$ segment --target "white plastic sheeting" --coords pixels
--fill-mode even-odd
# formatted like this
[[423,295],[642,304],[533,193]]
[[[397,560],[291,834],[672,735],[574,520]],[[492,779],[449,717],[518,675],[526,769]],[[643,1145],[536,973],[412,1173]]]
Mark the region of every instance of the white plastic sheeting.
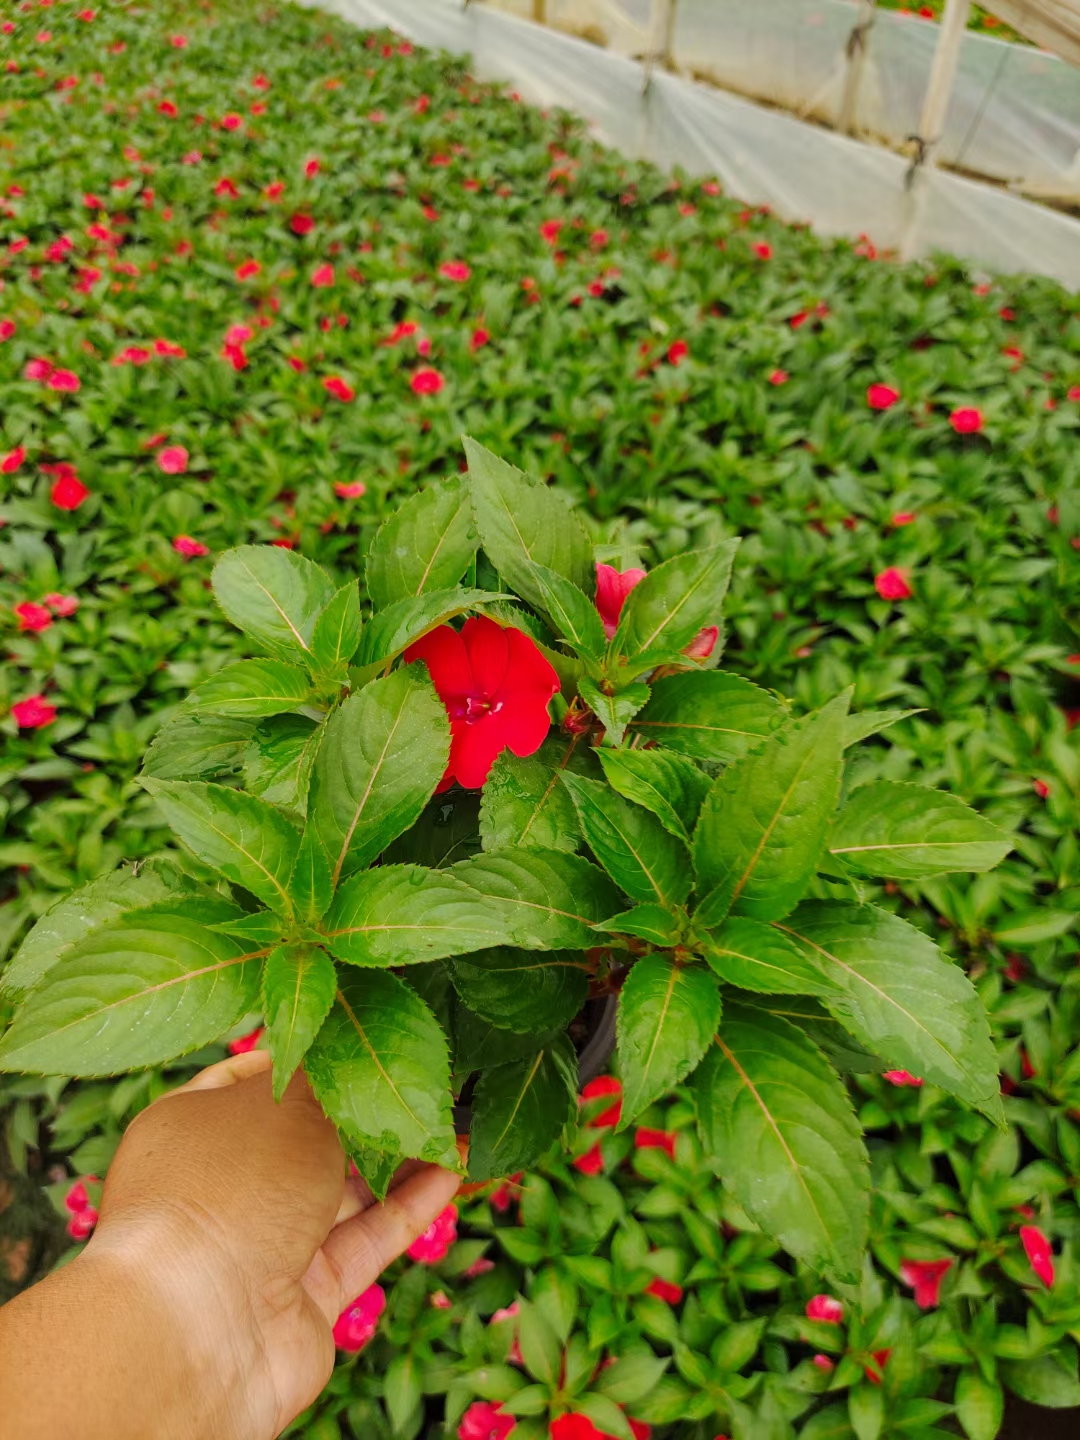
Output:
[[767,204],[782,218],[809,222],[824,235],[869,236],[878,247],[920,254],[943,249],[998,271],[1029,271],[1048,275],[1072,289],[1080,288],[1080,221],[943,171],[924,172],[914,194],[906,185],[909,166],[902,157],[686,79],[656,70],[646,90],[641,65],[609,50],[474,3],[463,9],[461,0],[320,0],[321,5],[364,27],[390,27],[427,46],[472,54],[477,75],[511,82],[526,100],[544,106],[561,106],[591,120],[597,139],[667,168],[678,164],[691,173],[717,176],[727,192],[753,204]]

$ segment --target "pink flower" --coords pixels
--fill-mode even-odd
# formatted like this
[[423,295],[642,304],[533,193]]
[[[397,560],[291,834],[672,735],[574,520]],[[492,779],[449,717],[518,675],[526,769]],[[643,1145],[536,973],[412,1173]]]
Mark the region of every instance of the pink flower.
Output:
[[1054,1259],[1049,1240],[1041,1230],[1033,1226],[1021,1226],[1019,1230],[1020,1239],[1030,1264],[1037,1277],[1048,1289],[1053,1287],[1055,1278]]
[[169,37],[169,43],[176,48],[185,48],[188,44],[188,38],[182,34],[177,34]]
[[89,496],[91,492],[78,478],[71,466],[65,466],[62,473],[58,475],[51,488],[50,497],[52,504],[58,509],[70,511],[76,510]]
[[[64,1198],[64,1205],[71,1214],[82,1214],[94,1208],[91,1204],[86,1188],[86,1182],[78,1179]],[[101,1183],[96,1175],[90,1175],[85,1178],[88,1183],[97,1184]]]
[[169,446],[159,452],[157,458],[160,469],[167,474],[182,474],[187,471],[189,454],[184,446]]
[[469,348],[474,352],[487,345],[490,341],[490,335],[488,331],[482,327],[477,327],[471,336]]
[[10,713],[19,729],[34,729],[46,727],[55,720],[57,712],[55,707],[49,703],[43,694],[35,694],[13,704]]
[[329,288],[335,284],[335,274],[333,264],[325,263],[315,269],[311,278],[311,285],[315,288]]
[[952,1259],[936,1261],[902,1260],[900,1270],[903,1283],[913,1288],[915,1302],[920,1309],[929,1309],[938,1306],[940,1285],[944,1276],[952,1267],[954,1263]]
[[0,461],[0,473],[8,474],[15,473],[22,465],[26,457],[26,449],[20,446],[7,453]]
[[551,219],[540,223],[540,233],[546,244],[553,245],[557,243],[559,235],[564,223],[562,219]]
[[596,1143],[587,1151],[573,1160],[572,1164],[582,1175],[593,1176],[603,1173],[604,1168],[604,1161],[600,1144]]
[[604,1075],[595,1078],[586,1084],[580,1094],[579,1101],[587,1103],[603,1097],[611,1096],[613,1102],[585,1123],[591,1128],[605,1128],[617,1126],[621,1117],[622,1105],[622,1084],[615,1076]]
[[462,1416],[457,1431],[458,1440],[505,1440],[515,1428],[515,1418],[503,1412],[498,1404],[487,1401],[476,1401],[471,1404]]
[[677,1304],[682,1300],[683,1290],[681,1286],[657,1277],[650,1282],[646,1289],[646,1293],[672,1305]]
[[408,1249],[407,1254],[415,1261],[426,1264],[436,1264],[445,1258],[450,1248],[457,1238],[457,1206],[452,1204],[444,1209],[424,1232]]
[[9,319],[0,319],[0,343],[13,337],[16,332],[17,328],[14,322]]
[[299,212],[290,217],[289,226],[293,233],[299,236],[303,236],[311,232],[316,222],[309,214]]
[[243,122],[242,118],[239,114],[233,113],[228,113],[222,117],[221,124],[222,129],[229,131],[234,131],[240,128]]
[[485,1256],[480,1256],[465,1269],[463,1273],[464,1277],[468,1279],[477,1278],[482,1275],[489,1272],[495,1268],[495,1262]]
[[[227,1048],[232,1056],[250,1052],[256,1049],[266,1027],[258,1026],[252,1031],[229,1042]],[[205,546],[201,553],[206,553]]]
[[843,1304],[834,1297],[823,1294],[819,1294],[812,1297],[807,1303],[805,1309],[806,1317],[812,1320],[833,1324],[842,1324],[843,1316]]
[[261,272],[261,266],[259,262],[252,259],[242,263],[241,265],[237,267],[235,273],[237,278],[242,281],[252,278]]
[[79,599],[75,596],[66,596],[57,592],[50,592],[43,597],[43,603],[48,606],[58,616],[65,618],[75,614],[79,607]]
[[909,584],[910,571],[899,567],[889,567],[875,575],[874,585],[881,599],[889,601],[899,601],[911,598],[913,592]]
[[178,535],[172,542],[173,548],[177,553],[187,558],[195,558],[204,556],[209,553],[208,547],[204,544],[187,535]]
[[54,368],[51,362],[43,358],[33,358],[26,363],[23,373],[25,379],[46,382],[53,372]]
[[72,1239],[80,1242],[87,1239],[97,1224],[99,1217],[99,1211],[94,1207],[88,1206],[80,1212],[71,1215],[66,1227],[67,1232]]
[[887,410],[897,403],[901,397],[900,392],[892,387],[878,383],[869,385],[866,394],[867,402],[870,408],[876,410]]
[[1050,791],[1050,787],[1048,783],[1040,779],[1033,780],[1033,788],[1038,796],[1043,799],[1048,798]]
[[613,638],[617,628],[621,610],[630,591],[645,578],[647,572],[639,568],[633,568],[621,573],[609,565],[597,562],[596,567],[597,582],[596,605],[608,639]]
[[769,383],[775,386],[780,386],[786,383],[790,378],[789,373],[781,369],[774,369],[768,377]]
[[366,484],[361,480],[350,482],[335,482],[334,489],[337,496],[343,499],[354,499],[362,497],[366,492]]
[[677,1136],[675,1132],[669,1132],[646,1127],[638,1127],[635,1132],[634,1145],[635,1149],[663,1149],[674,1161]]
[[18,629],[22,632],[40,632],[50,627],[53,622],[53,615],[47,606],[27,601],[15,605],[14,612],[18,620]]
[[181,346],[163,339],[154,339],[154,350],[157,355],[172,358],[186,358],[187,351]]
[[667,356],[668,363],[674,366],[678,366],[681,362],[689,353],[689,345],[685,340],[677,339],[668,347]]
[[812,1357],[812,1364],[821,1371],[828,1373],[832,1371],[835,1367],[835,1362],[829,1357],[823,1354],[819,1353]]
[[893,527],[899,528],[905,526],[914,522],[917,518],[916,512],[895,512],[891,518],[890,523]]
[[49,388],[57,392],[76,393],[80,388],[80,380],[74,372],[64,369],[56,369],[51,372],[46,381]]
[[706,659],[712,654],[719,637],[719,626],[709,626],[703,628],[689,645],[685,647],[683,654],[692,659]]
[[962,434],[978,433],[983,429],[984,418],[979,408],[956,408],[950,415],[949,419],[952,427],[956,433]]
[[411,388],[417,395],[438,394],[444,387],[445,381],[443,375],[437,370],[433,368],[424,368],[415,372],[410,381]]
[[471,273],[471,267],[464,261],[448,261],[439,266],[439,273],[445,278],[457,282],[463,282],[469,280]]
[[320,172],[320,163],[319,159],[313,157],[306,162],[304,168],[304,173],[307,178],[313,178]]
[[323,386],[330,395],[343,402],[351,402],[355,397],[355,391],[341,376],[330,376],[323,379]]
[[905,1070],[891,1070],[883,1072],[883,1078],[895,1087],[921,1087],[924,1083],[923,1078],[915,1076]]
[[386,1295],[381,1286],[375,1283],[354,1300],[339,1316],[333,1328],[333,1338],[338,1349],[352,1353],[359,1351],[373,1338],[380,1318],[386,1306]]

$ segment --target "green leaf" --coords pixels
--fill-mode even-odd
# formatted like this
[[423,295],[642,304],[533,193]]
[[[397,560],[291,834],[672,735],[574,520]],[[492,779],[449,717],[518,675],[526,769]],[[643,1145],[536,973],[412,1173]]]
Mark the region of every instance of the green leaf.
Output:
[[810,716],[791,722],[721,774],[705,799],[694,837],[694,862],[704,909],[701,921],[710,926],[719,922],[729,910],[761,920],[779,919],[795,905],[810,882],[823,849],[839,795],[842,764],[842,726],[849,699],[844,693]]
[[1004,1413],[1004,1394],[1000,1384],[987,1380],[977,1369],[964,1369],[957,1378],[954,1399],[958,1419],[968,1440],[996,1440],[999,1434]]
[[776,729],[787,713],[774,696],[743,678],[720,671],[680,673],[653,681],[649,702],[631,724],[632,733],[681,753],[701,759],[729,763],[742,757],[753,746]]
[[575,1413],[586,1416],[602,1434],[617,1437],[617,1440],[634,1440],[634,1435],[626,1416],[621,1408],[605,1395],[592,1391],[576,1397],[573,1402]]
[[825,975],[812,954],[798,945],[775,927],[744,917],[731,917],[710,937],[704,951],[707,962],[722,981],[746,990],[768,994],[795,994],[824,995],[836,993],[836,986]]
[[418,863],[433,869],[447,867],[478,852],[481,848],[480,831],[480,796],[474,792],[455,790],[433,796],[414,825],[394,842],[383,854],[382,863]]
[[478,1181],[508,1175],[533,1163],[552,1144],[576,1108],[577,1084],[577,1061],[567,1036],[559,1035],[533,1055],[482,1071],[473,1098],[473,1121],[470,1137],[469,1178]]
[[375,606],[380,610],[406,598],[457,585],[478,548],[471,501],[465,480],[456,476],[428,486],[408,499],[384,521],[371,544],[366,563],[367,590]]
[[525,1369],[532,1378],[553,1390],[558,1387],[562,1356],[562,1348],[556,1331],[537,1306],[526,1301],[519,1303],[518,1326],[518,1337]]
[[570,951],[528,952],[507,947],[496,947],[453,961],[449,970],[455,990],[471,1010],[498,1027],[526,1034],[564,1028],[579,1013],[588,996],[589,966],[582,952]]
[[[628,668],[643,667],[644,659],[678,656],[705,626],[721,626],[722,610],[739,541],[732,538],[701,550],[686,552],[665,561],[648,573],[630,592],[624,604],[612,646],[613,654],[628,659]],[[720,654],[722,634],[713,653]]]
[[242,886],[274,909],[290,914],[292,908],[287,886],[300,843],[300,833],[280,811],[258,799],[227,787],[203,782],[164,781],[146,778],[142,782],[178,838],[204,863],[211,866],[232,883]]
[[417,1360],[411,1352],[395,1354],[387,1367],[383,1383],[383,1394],[388,1416],[395,1435],[404,1432],[411,1418],[422,1403],[421,1377]]
[[992,1113],[1000,1109],[997,1061],[983,1004],[963,970],[948,960],[925,934],[898,917],[876,908],[835,901],[806,901],[779,929],[804,948],[837,990],[823,1003],[858,1040],[882,1056],[891,1068],[907,1070]]
[[589,677],[582,675],[577,683],[581,697],[604,726],[606,740],[612,745],[621,745],[628,725],[649,699],[651,689],[644,682],[638,681],[619,687],[610,694]]
[[895,710],[866,711],[850,714],[846,717],[844,728],[844,746],[847,748],[907,718],[923,713],[922,709]]
[[206,922],[235,914],[235,908],[203,896],[190,903],[191,914],[146,910],[94,930],[51,968],[48,984],[31,993],[0,1041],[0,1070],[73,1076],[102,1076],[157,1065],[212,1042],[257,1006],[262,950],[253,951],[243,941],[209,930]]
[[1051,1353],[1031,1360],[1002,1362],[1001,1375],[1010,1390],[1028,1403],[1048,1408],[1069,1409],[1080,1406],[1080,1384],[1077,1380],[1075,1350],[1070,1361]]
[[609,783],[624,798],[652,811],[670,833],[689,843],[705,796],[710,787],[710,780],[692,761],[679,754],[658,749],[614,749],[601,747],[597,753]]
[[271,804],[304,813],[311,771],[322,736],[320,726],[307,717],[293,714],[281,714],[267,719],[254,730],[244,757],[244,784],[248,791]]
[[668,1093],[694,1069],[712,1042],[722,1012],[717,980],[704,968],[676,965],[663,954],[651,954],[635,962],[620,992],[617,1020],[617,1057],[623,1085],[623,1108],[619,1128],[625,1128],[653,1101]]
[[251,720],[208,714],[179,714],[157,732],[143,759],[142,773],[159,779],[198,779],[239,771],[253,732]]
[[356,1166],[360,1176],[368,1186],[374,1198],[380,1202],[384,1201],[397,1171],[403,1162],[399,1151],[381,1151],[351,1143],[347,1134],[342,1134],[341,1138],[348,1154]]
[[611,915],[619,903],[618,892],[603,872],[581,857],[538,848],[483,854],[453,866],[450,873],[486,898],[490,914],[505,921],[509,933],[505,942],[526,949],[560,949],[583,950],[597,943],[593,923]]
[[984,871],[995,867],[1012,847],[1011,839],[955,796],[918,785],[880,781],[857,788],[841,809],[829,839],[829,852],[858,874],[903,880],[958,871]]
[[573,799],[586,843],[611,877],[630,898],[641,903],[658,903],[669,908],[681,905],[688,896],[692,879],[687,848],[668,832],[653,813],[624,799],[605,784],[564,772],[560,777]]
[[574,750],[574,742],[550,736],[536,754],[525,758],[517,757],[507,748],[496,758],[483,789],[479,824],[485,851],[523,846],[575,851],[581,840],[575,807],[566,790],[558,784],[559,773],[569,762]]
[[309,820],[302,837],[288,885],[288,890],[298,916],[314,925],[322,919],[330,905],[334,894],[331,878],[331,866],[314,820]]
[[289,1082],[327,1016],[336,993],[336,972],[333,962],[325,951],[313,945],[287,944],[275,948],[267,958],[262,981],[263,1010],[273,1065],[273,1092],[275,1100],[280,1100]]
[[762,998],[754,1002],[756,1008],[789,1021],[799,1027],[816,1047],[820,1049],[835,1068],[850,1073],[880,1073],[887,1067],[880,1058],[854,1040],[836,1017],[830,1014],[815,998],[788,994],[774,999]]
[[532,564],[531,569],[532,578],[541,597],[540,607],[550,619],[555,630],[580,654],[590,659],[599,660],[606,653],[608,641],[595,602],[587,597],[578,586],[543,564]]
[[400,601],[373,616],[364,628],[356,655],[356,664],[361,667],[387,664],[429,631],[467,610],[479,607],[494,598],[487,590],[452,588],[427,593]]
[[192,692],[185,701],[186,710],[202,710],[225,716],[253,718],[278,714],[308,703],[313,695],[312,685],[305,671],[294,665],[272,659],[250,659],[227,665],[210,677]]
[[601,1372],[595,1382],[597,1391],[618,1404],[632,1407],[652,1391],[659,1383],[669,1363],[668,1359],[655,1356],[646,1346],[641,1349],[623,1353]]
[[74,947],[94,931],[129,913],[183,897],[193,892],[192,882],[168,862],[153,861],[125,868],[91,882],[57,900],[37,921],[0,974],[0,993],[16,994],[30,990]]
[[1006,914],[993,931],[993,938],[998,945],[1007,948],[1027,948],[1064,934],[1073,928],[1079,918],[1076,912],[1039,907],[1033,909]]
[[217,932],[255,943],[251,948],[264,948],[270,950],[282,942],[285,925],[281,916],[270,910],[264,910],[251,913],[244,913],[229,919],[213,923],[208,926]]
[[317,831],[330,860],[332,886],[371,862],[418,817],[445,771],[449,752],[449,724],[446,711],[421,667],[407,667],[368,685],[345,701],[328,719],[313,771],[309,804]]
[[692,1080],[703,1146],[711,1164],[751,1218],[798,1258],[816,1270],[831,1269],[853,1281],[859,1273],[868,1230],[869,1163],[847,1091],[821,1054],[798,1028],[768,1013],[731,1002],[727,1005],[721,1033]]
[[361,613],[358,581],[354,580],[337,590],[317,617],[311,636],[311,652],[315,667],[322,671],[328,671],[351,660],[358,647],[361,631]]
[[552,1031],[544,1034],[521,1035],[492,1025],[475,1014],[460,1001],[454,1004],[454,1072],[462,1075],[491,1068],[534,1055],[542,1046],[551,1042],[556,1037]]
[[335,592],[327,574],[312,561],[283,547],[246,545],[225,552],[214,567],[211,584],[224,615],[272,655],[284,661],[312,661],[311,641],[316,620]]
[[512,942],[509,916],[501,905],[489,902],[457,876],[470,862],[438,872],[411,865],[384,865],[355,876],[341,886],[325,919],[325,933],[334,956],[351,964],[382,967],[424,962]]
[[354,1145],[437,1163],[458,1171],[459,1165],[451,1115],[448,1043],[434,1016],[411,987],[389,972],[371,971],[353,978],[344,978],[331,1011],[308,1052],[304,1066],[314,1091],[330,1119],[344,1130]]
[[588,594],[595,585],[595,570],[591,545],[582,525],[561,494],[530,478],[465,436],[464,445],[468,462],[470,493],[484,551],[497,570],[519,596],[535,607],[544,608],[543,594],[533,575],[533,565],[540,565],[556,572]]
[[598,930],[613,934],[634,936],[663,947],[672,946],[679,939],[686,917],[678,915],[658,904],[641,904],[594,927]]

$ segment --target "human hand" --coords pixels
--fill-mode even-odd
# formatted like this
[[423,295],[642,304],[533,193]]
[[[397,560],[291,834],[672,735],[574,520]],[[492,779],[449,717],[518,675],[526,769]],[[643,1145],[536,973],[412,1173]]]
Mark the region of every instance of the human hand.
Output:
[[[188,1440],[271,1440],[323,1389],[334,1363],[333,1324],[339,1313],[424,1231],[458,1189],[456,1175],[413,1161],[402,1167],[385,1202],[376,1204],[363,1181],[347,1177],[343,1149],[302,1074],[295,1077],[279,1105],[272,1100],[268,1054],[256,1051],[224,1061],[153,1104],[129,1128],[108,1173],[97,1231],[74,1264],[21,1298],[47,1305],[49,1287],[68,1278],[60,1309],[95,1303],[95,1332],[90,1344],[103,1350],[101,1402],[109,1412],[99,1430],[93,1423],[96,1403],[81,1390],[77,1435]],[[20,1438],[47,1433],[24,1424]]]

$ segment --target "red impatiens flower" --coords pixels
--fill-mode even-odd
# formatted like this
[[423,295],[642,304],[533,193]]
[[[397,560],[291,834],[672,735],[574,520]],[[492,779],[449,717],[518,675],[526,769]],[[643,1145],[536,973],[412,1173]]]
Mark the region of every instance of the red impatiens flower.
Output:
[[443,375],[437,370],[433,368],[422,368],[414,373],[410,381],[411,389],[418,395],[437,394],[444,388],[445,382]]
[[57,392],[76,393],[80,388],[80,379],[74,372],[64,369],[54,369],[49,375],[46,381],[47,387]]
[[311,285],[315,288],[326,288],[333,287],[335,283],[335,274],[333,264],[325,263],[316,268],[312,274]]
[[52,611],[45,605],[27,601],[23,601],[14,606],[14,612],[17,618],[19,630],[25,632],[40,632],[50,627],[53,622]]
[[590,1149],[572,1161],[573,1166],[583,1175],[592,1176],[601,1174],[604,1169],[604,1161],[601,1146],[597,1142]]
[[575,1413],[567,1413],[552,1421],[550,1427],[550,1440],[606,1440],[605,1433],[599,1430],[587,1416]]
[[366,484],[361,480],[350,482],[335,482],[334,489],[337,496],[342,499],[354,499],[362,497],[366,492]]
[[386,1296],[381,1286],[374,1284],[354,1300],[339,1316],[333,1328],[333,1337],[337,1348],[350,1353],[358,1352],[373,1338],[380,1318],[386,1306]]
[[459,633],[447,624],[437,627],[405,650],[406,662],[423,660],[450,717],[451,745],[447,769],[437,789],[446,791],[455,779],[467,789],[482,786],[497,755],[506,747],[521,758],[533,754],[546,738],[550,724],[548,704],[560,687],[558,676],[530,638],[516,628],[503,628],[484,616],[468,619]]
[[640,1127],[635,1131],[634,1144],[635,1149],[662,1149],[674,1161],[677,1136],[675,1132],[665,1131],[647,1127]]
[[231,1055],[238,1055],[251,1052],[256,1049],[265,1031],[265,1026],[259,1026],[246,1034],[228,1042],[227,1049]]
[[420,1263],[435,1264],[444,1259],[457,1238],[457,1221],[458,1213],[456,1205],[451,1204],[438,1214],[435,1219],[408,1249],[407,1253],[411,1259]]
[[771,246],[766,242],[759,241],[751,243],[751,249],[755,256],[763,261],[767,261],[771,259],[773,254]]
[[318,158],[311,158],[305,163],[304,170],[305,176],[309,178],[313,178],[320,172],[320,162]]
[[891,1070],[883,1072],[883,1078],[894,1086],[920,1088],[924,1083],[923,1078],[915,1076],[906,1070]]
[[43,694],[34,694],[12,705],[10,713],[19,729],[31,729],[42,728],[52,723],[56,717],[56,707],[49,703]]
[[0,459],[0,473],[7,474],[15,473],[22,465],[26,457],[26,449],[20,446],[9,452]]
[[467,1408],[462,1417],[457,1430],[458,1440],[506,1440],[515,1427],[516,1422],[515,1417],[502,1411],[498,1404],[487,1401],[476,1401]]
[[182,474],[186,472],[190,455],[184,446],[169,446],[159,452],[157,458],[160,469],[167,474]]
[[900,1268],[901,1277],[904,1283],[913,1288],[915,1302],[920,1309],[928,1309],[936,1307],[939,1302],[939,1291],[943,1277],[953,1267],[953,1259],[934,1261],[902,1260]]
[[623,1092],[621,1083],[615,1076],[603,1075],[589,1081],[581,1091],[579,1101],[587,1103],[608,1096],[613,1097],[613,1102],[586,1122],[588,1128],[605,1128],[617,1126],[621,1117]]
[[311,232],[315,226],[315,222],[312,216],[298,211],[292,215],[289,221],[289,227],[297,236],[304,236]]
[[477,327],[471,336],[469,348],[474,352],[488,344],[490,340],[490,335],[488,331],[482,327]]
[[806,1304],[805,1313],[808,1319],[833,1324],[841,1324],[843,1319],[843,1304],[834,1297],[823,1294],[819,1294],[812,1297]]
[[439,268],[439,272],[444,278],[458,282],[463,282],[469,280],[471,273],[471,267],[464,261],[449,261],[442,264]]
[[323,385],[327,392],[342,402],[351,402],[355,397],[355,391],[341,376],[330,376],[323,379]]
[[29,360],[26,364],[23,371],[24,378],[33,381],[47,381],[54,369],[52,363],[46,359],[40,357],[36,357]]
[[243,123],[242,117],[238,114],[231,112],[223,116],[221,122],[222,129],[229,131],[234,131],[240,128]]
[[89,496],[91,492],[78,478],[73,467],[62,462],[54,466],[44,468],[56,475],[50,494],[51,503],[59,510],[75,511]]
[[955,432],[959,434],[967,434],[981,432],[985,420],[979,408],[970,407],[955,409],[949,416],[950,423]]
[[789,373],[781,369],[774,369],[768,377],[769,383],[775,386],[780,386],[786,383],[790,378]]
[[889,601],[901,601],[912,597],[913,593],[909,583],[910,571],[900,567],[889,567],[875,575],[874,585],[881,599]]
[[0,342],[6,341],[15,335],[17,328],[15,322],[5,318],[0,320]]
[[893,527],[899,528],[905,526],[914,522],[917,518],[916,512],[895,512],[891,518],[890,523]]
[[209,554],[209,548],[204,544],[187,535],[178,535],[172,542],[173,548],[177,553],[187,558],[197,558]]
[[553,245],[557,243],[564,221],[560,219],[551,219],[541,223],[540,228],[540,233],[546,244]]
[[678,366],[681,362],[689,353],[689,345],[685,340],[677,339],[668,347],[667,354],[668,363],[674,366]]
[[1028,1259],[1035,1274],[1048,1289],[1053,1287],[1055,1278],[1054,1257],[1048,1238],[1041,1230],[1033,1226],[1021,1226],[1019,1230],[1020,1239]]
[[259,262],[254,260],[247,260],[237,267],[235,273],[237,278],[242,281],[255,277],[261,272],[261,266]]
[[69,617],[77,612],[80,603],[77,596],[66,596],[57,592],[51,592],[43,595],[43,603],[51,609],[54,614],[63,618]]
[[899,391],[885,384],[876,383],[870,385],[867,390],[866,396],[869,407],[875,410],[888,410],[900,400],[901,396]]
[[1040,798],[1044,799],[1048,798],[1050,791],[1050,787],[1048,783],[1040,779],[1033,780],[1033,787],[1036,793]]
[[608,639],[614,638],[622,607],[630,591],[645,578],[647,572],[639,568],[633,568],[621,573],[608,564],[596,563],[597,582],[596,605]]
[[682,1300],[683,1290],[681,1286],[658,1277],[650,1282],[646,1289],[646,1293],[672,1305],[677,1304]]

